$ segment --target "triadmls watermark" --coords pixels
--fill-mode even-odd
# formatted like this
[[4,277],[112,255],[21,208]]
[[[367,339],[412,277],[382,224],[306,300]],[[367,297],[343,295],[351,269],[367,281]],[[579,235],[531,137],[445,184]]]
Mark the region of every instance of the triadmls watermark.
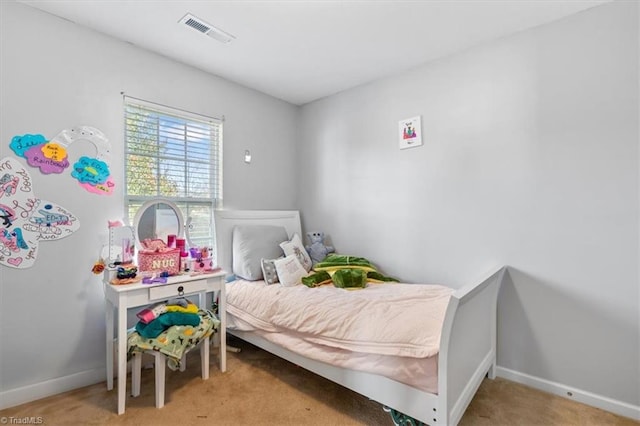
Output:
[[44,417],[40,416],[26,416],[20,417],[8,416],[0,417],[0,424],[4,425],[8,424],[9,425],[22,424],[29,425],[35,425],[44,424]]

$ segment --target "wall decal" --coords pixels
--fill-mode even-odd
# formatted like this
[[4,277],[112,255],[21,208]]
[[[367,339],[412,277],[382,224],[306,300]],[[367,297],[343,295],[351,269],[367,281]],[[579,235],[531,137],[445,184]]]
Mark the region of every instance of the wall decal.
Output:
[[48,142],[44,136],[40,134],[33,135],[28,134],[20,136],[15,136],[10,143],[10,147],[17,155],[26,159],[29,165],[40,169],[42,173],[47,174],[55,173],[59,174],[69,167],[69,162],[66,158],[67,156],[65,148],[56,143]]
[[79,126],[69,129],[65,129],[48,142],[42,134],[26,134],[13,137],[9,145],[16,155],[25,158],[30,166],[39,168],[42,174],[63,173],[70,165],[67,148],[71,144],[78,141],[86,141],[92,143],[96,149],[96,157],[81,157],[74,165],[71,176],[79,180],[81,187],[92,193],[103,195],[110,195],[116,186],[110,175],[109,167],[110,153],[110,144],[104,134],[98,129],[87,126]]
[[25,152],[31,148],[34,147],[40,146],[47,142],[45,137],[40,134],[30,135],[32,134],[27,134],[19,136],[14,136],[11,141],[9,145],[16,155],[20,157],[25,157]]
[[421,118],[421,116],[411,118],[399,121],[399,148],[404,149],[422,145]]
[[64,146],[69,146],[71,143],[82,140],[92,143],[96,148],[96,157],[90,157],[84,156],[74,163],[71,176],[77,179],[83,188],[92,193],[103,195],[112,195],[115,184],[110,177],[110,172],[108,163],[110,160],[110,151],[111,147],[105,135],[99,130],[95,128],[87,126],[80,126],[65,130],[52,139],[52,142],[57,142]]
[[80,186],[86,190],[93,193],[101,195],[110,195],[113,191],[115,187],[115,183],[113,181],[112,177],[108,177],[104,183],[99,183],[95,184],[79,182]]
[[72,177],[76,178],[79,182],[94,185],[105,182],[110,174],[108,166],[106,163],[96,158],[92,158],[83,156],[74,164],[72,174],[71,172]]
[[30,166],[39,168],[43,174],[49,174],[53,173],[60,174],[70,166],[65,149],[56,143],[50,143],[32,147],[24,153],[25,158]]
[[19,268],[27,268],[33,265],[37,257],[39,242],[44,241],[54,241],[70,235],[78,229],[80,225],[78,218],[65,208],[53,202],[41,199],[35,196],[32,184],[32,179],[27,169],[14,158],[5,156],[0,162],[0,182],[5,182],[0,193],[0,218],[2,222],[0,226],[0,264],[8,267]]

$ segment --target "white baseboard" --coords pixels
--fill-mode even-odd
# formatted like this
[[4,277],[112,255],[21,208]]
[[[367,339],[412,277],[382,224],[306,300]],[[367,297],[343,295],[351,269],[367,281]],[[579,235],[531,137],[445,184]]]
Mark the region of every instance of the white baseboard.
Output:
[[95,384],[106,380],[106,368],[97,368],[99,369],[88,370],[70,375],[38,383],[7,391],[0,392],[0,410],[29,402],[50,396],[75,389]]
[[529,386],[536,389],[579,402],[594,407],[622,416],[637,420],[640,420],[640,406],[637,406],[585,391],[523,373],[498,366],[496,369],[497,376],[514,382]]

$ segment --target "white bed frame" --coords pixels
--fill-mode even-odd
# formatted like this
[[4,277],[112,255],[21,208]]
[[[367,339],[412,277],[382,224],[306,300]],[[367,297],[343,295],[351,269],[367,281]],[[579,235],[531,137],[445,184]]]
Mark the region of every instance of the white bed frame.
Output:
[[[295,354],[250,332],[232,330],[228,332],[265,350],[380,403],[385,406],[429,425],[457,425],[485,376],[495,379],[496,347],[496,328],[497,296],[506,267],[500,267],[492,270],[475,283],[456,290],[451,298],[445,315],[438,358],[438,394],[428,393],[378,375],[336,367]],[[218,263],[227,273],[231,273],[232,232],[235,225],[275,225],[284,226],[290,238],[295,232],[302,237],[299,211],[242,211],[220,210],[215,212],[215,226]]]

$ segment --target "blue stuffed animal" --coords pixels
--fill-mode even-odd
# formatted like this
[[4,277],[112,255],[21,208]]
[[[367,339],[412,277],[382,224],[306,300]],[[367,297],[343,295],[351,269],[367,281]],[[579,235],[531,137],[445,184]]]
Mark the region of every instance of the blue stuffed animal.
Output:
[[335,252],[334,247],[325,245],[324,242],[324,232],[308,232],[307,236],[311,244],[305,247],[312,261],[313,265],[323,260],[330,253]]

